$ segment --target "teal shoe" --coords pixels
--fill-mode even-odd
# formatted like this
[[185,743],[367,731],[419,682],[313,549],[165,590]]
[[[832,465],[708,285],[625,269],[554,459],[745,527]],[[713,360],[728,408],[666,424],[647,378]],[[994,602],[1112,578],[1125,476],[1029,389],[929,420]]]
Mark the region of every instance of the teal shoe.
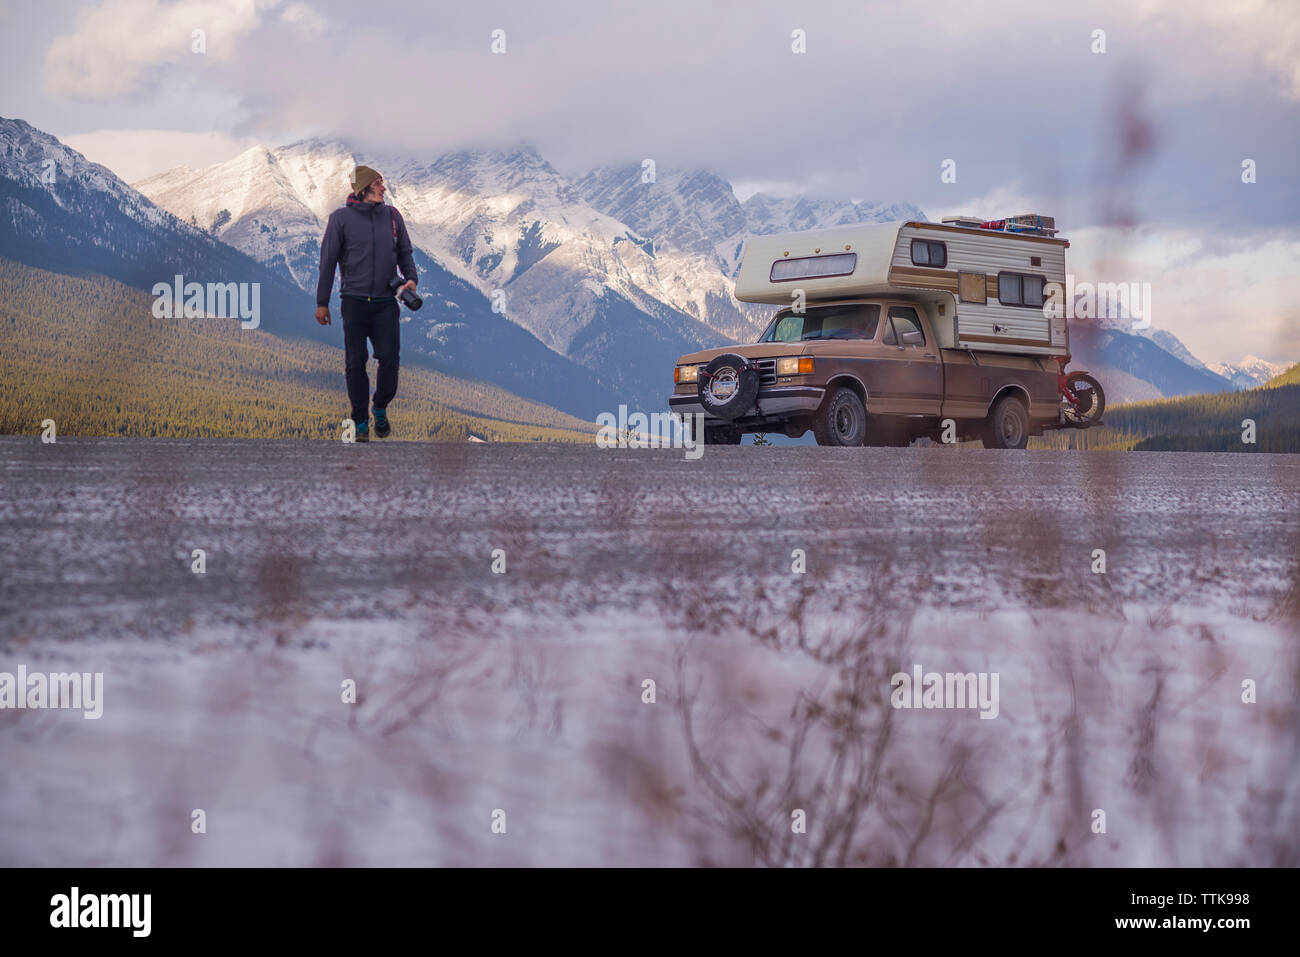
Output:
[[374,408],[373,413],[375,424],[375,433],[376,437],[381,439],[389,436],[391,432],[391,426],[386,415],[386,409]]
[[368,421],[363,421],[355,424],[355,442],[368,442],[370,437],[369,432],[369,425]]

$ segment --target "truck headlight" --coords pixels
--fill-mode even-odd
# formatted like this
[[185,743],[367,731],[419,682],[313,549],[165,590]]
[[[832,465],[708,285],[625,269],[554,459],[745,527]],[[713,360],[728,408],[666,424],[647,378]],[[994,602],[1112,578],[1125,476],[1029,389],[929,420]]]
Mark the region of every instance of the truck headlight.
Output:
[[786,357],[778,359],[776,365],[776,375],[781,376],[786,376],[802,374],[811,374],[813,370],[813,358],[809,356],[801,357]]
[[675,383],[687,383],[698,382],[699,365],[687,365],[685,366],[676,366],[674,376]]

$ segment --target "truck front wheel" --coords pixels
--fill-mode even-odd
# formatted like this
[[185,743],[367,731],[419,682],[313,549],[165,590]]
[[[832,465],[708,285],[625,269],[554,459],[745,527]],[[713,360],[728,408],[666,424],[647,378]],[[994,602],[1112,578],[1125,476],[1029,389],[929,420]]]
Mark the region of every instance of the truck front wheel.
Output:
[[982,437],[984,448],[1011,449],[1026,449],[1030,430],[1028,412],[1023,402],[1015,396],[1007,395],[998,400],[993,407],[985,423]]
[[855,392],[845,387],[840,387],[830,394],[814,417],[813,429],[817,444],[824,446],[862,446],[865,437],[866,427],[866,411],[862,401]]

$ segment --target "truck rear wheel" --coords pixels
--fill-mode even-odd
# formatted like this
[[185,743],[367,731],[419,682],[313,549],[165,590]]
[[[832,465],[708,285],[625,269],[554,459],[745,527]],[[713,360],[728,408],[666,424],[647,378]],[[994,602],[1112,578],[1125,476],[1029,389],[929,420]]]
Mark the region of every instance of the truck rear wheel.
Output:
[[1012,395],[1006,395],[999,399],[994,405],[986,421],[982,436],[984,448],[1011,449],[1026,449],[1030,428],[1028,413],[1024,403],[1018,398]]
[[855,392],[845,387],[840,387],[830,394],[815,416],[813,422],[813,431],[818,444],[824,446],[862,446],[866,431],[866,411],[862,401]]

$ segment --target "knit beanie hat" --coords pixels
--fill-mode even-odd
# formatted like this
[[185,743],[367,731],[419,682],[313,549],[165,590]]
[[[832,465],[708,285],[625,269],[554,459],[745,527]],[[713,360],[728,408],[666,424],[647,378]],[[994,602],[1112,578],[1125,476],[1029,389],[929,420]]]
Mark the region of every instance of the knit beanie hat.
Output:
[[351,182],[354,195],[360,198],[373,181],[379,178],[381,174],[368,166],[360,165],[355,168]]

